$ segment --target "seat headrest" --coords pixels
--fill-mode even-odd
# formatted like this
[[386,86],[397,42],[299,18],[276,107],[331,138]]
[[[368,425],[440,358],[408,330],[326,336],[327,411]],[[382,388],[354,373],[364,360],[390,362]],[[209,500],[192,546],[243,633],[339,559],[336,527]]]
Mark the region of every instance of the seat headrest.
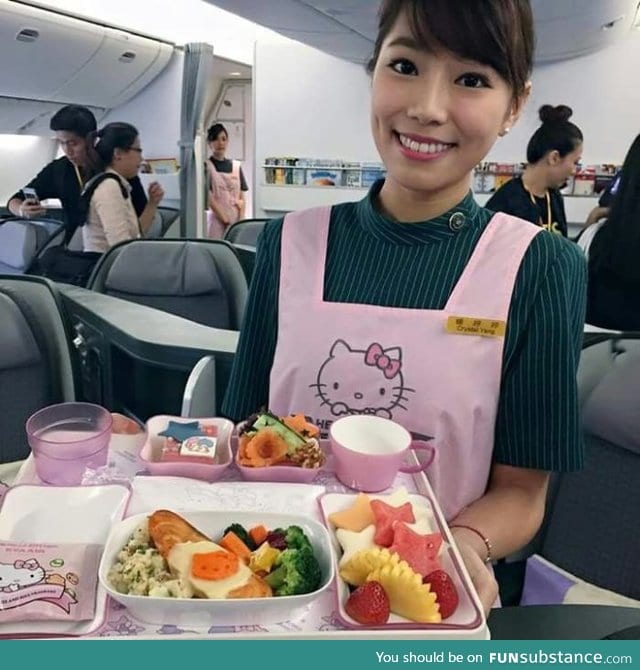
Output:
[[223,285],[214,259],[209,251],[199,246],[187,242],[172,244],[143,241],[124,246],[112,263],[104,284],[107,292],[113,291],[121,293],[155,296],[190,296],[223,292]]
[[636,353],[618,355],[611,369],[601,380],[589,396],[583,408],[583,424],[586,431],[611,443],[640,455],[640,354]]
[[28,266],[35,254],[38,244],[38,236],[36,227],[27,222],[9,221],[0,225],[0,262],[18,270],[23,270]]
[[36,363],[42,358],[31,329],[20,309],[10,297],[0,291],[0,322],[2,326],[0,330],[0,369],[12,369],[22,367]]

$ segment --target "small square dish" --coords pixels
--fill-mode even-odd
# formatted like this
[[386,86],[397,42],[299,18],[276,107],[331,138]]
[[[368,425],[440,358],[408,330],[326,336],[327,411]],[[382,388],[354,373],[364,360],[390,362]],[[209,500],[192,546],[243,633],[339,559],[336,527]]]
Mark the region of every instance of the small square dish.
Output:
[[[431,497],[409,493],[401,487],[387,494],[326,494],[318,499],[337,559],[336,573],[338,616],[348,628],[386,631],[421,630],[428,639],[487,639],[486,621],[479,601],[463,563],[452,540],[439,508]],[[355,605],[348,603],[357,586],[367,581],[377,581],[388,595],[391,611],[386,622],[360,623],[349,614]],[[440,615],[441,605],[426,577],[437,572],[447,574],[458,601],[452,612],[443,619]],[[424,616],[423,622],[395,613],[393,606],[401,600],[401,606]],[[367,507],[374,501],[382,502],[374,512]],[[386,525],[390,537],[385,541],[380,540]],[[386,567],[404,565],[402,569]],[[401,508],[407,515],[403,519]]]
[[236,464],[243,478],[248,481],[261,482],[312,483],[326,462],[330,451],[329,441],[318,440],[319,430],[301,414],[279,417],[265,410],[238,424],[233,440]]
[[196,419],[164,415],[150,417],[146,424],[146,438],[139,455],[140,464],[150,475],[176,476],[202,480],[210,482],[218,480],[232,461],[231,438],[234,427],[232,422],[223,418],[206,418]]
[[[8,490],[0,507],[0,539],[7,542],[87,545],[91,544],[104,545],[113,525],[123,517],[130,497],[130,488],[119,484],[75,487],[57,487],[33,485],[18,485]],[[48,621],[8,622],[0,625],[0,637],[43,636],[78,636],[90,634],[102,625],[106,613],[107,593],[99,584],[97,588],[94,619],[84,621]]]
[[[243,478],[248,481],[257,482],[273,482],[311,484],[315,479],[322,468],[311,468],[289,465],[273,465],[266,467],[250,467],[241,465],[239,461],[238,439],[235,435],[232,439],[232,447],[235,454],[235,463]],[[317,443],[326,455],[329,449],[329,444],[328,440],[321,440]]]
[[[312,592],[298,595],[234,598],[217,597],[209,599],[201,597],[158,597],[154,595],[137,595],[119,592],[110,579],[110,571],[120,562],[111,578],[118,579],[119,574],[126,576],[134,573],[137,568],[128,564],[123,550],[133,541],[139,544],[128,554],[135,558],[141,552],[143,557],[149,553],[150,539],[144,536],[150,514],[144,513],[129,517],[113,528],[106,545],[99,569],[99,581],[113,599],[125,606],[132,615],[142,621],[159,625],[170,623],[190,626],[232,625],[271,624],[295,620],[318,598],[328,590],[334,579],[334,556],[328,532],[322,524],[308,517],[277,513],[249,512],[180,511],[179,515],[200,534],[219,545],[216,549],[204,547],[199,538],[191,535],[178,545],[174,544],[166,559],[158,556],[151,559],[154,571],[168,569],[155,561],[171,562],[177,546],[181,560],[184,553],[191,556],[191,567],[188,573],[178,571],[181,580],[186,580],[196,588],[198,584],[195,578],[196,561],[211,554],[194,552],[226,550],[236,551],[220,539],[232,525],[239,525],[246,529],[257,527],[274,530],[297,526],[302,530],[310,542],[320,569],[319,586]],[[136,579],[134,590],[141,588],[150,592],[158,587],[156,582],[141,585]],[[220,577],[203,577],[203,579],[217,579],[216,589],[224,587]],[[161,579],[145,568],[146,579]],[[235,576],[226,578],[235,587],[241,584]],[[166,589],[176,588],[165,581]],[[164,510],[156,514],[175,514]],[[181,588],[185,581],[178,581]],[[127,583],[123,588],[132,589]]]

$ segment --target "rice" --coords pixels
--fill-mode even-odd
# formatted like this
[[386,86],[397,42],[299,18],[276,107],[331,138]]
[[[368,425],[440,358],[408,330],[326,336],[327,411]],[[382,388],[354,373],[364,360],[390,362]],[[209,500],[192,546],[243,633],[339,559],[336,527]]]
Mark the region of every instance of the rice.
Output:
[[152,546],[148,531],[148,526],[146,522],[135,530],[124,547],[118,553],[116,561],[108,573],[108,579],[113,588],[120,593],[128,595],[138,595],[156,597],[184,597],[189,598],[193,596],[191,588],[171,574],[165,561],[156,548]]

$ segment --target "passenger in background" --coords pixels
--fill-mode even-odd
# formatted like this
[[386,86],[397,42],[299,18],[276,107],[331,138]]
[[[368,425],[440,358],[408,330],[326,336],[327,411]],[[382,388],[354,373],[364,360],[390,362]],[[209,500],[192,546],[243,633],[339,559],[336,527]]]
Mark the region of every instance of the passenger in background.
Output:
[[587,264],[576,245],[511,216],[493,213],[477,205],[469,188],[473,169],[517,120],[529,93],[534,41],[532,12],[528,0],[383,0],[379,31],[369,69],[372,74],[370,121],[374,140],[388,173],[375,183],[362,201],[309,210],[269,222],[262,232],[246,311],[222,413],[238,422],[264,406],[278,415],[304,412],[326,433],[338,416],[371,414],[396,420],[415,436],[432,436],[436,456],[427,473],[484,606],[489,609],[497,594],[497,583],[485,564],[519,550],[536,534],[543,518],[549,471],[581,469],[583,457],[576,378],[584,321]]
[[[80,195],[85,183],[99,171],[100,166],[93,163],[86,146],[92,142],[97,126],[95,117],[91,111],[85,107],[77,105],[69,105],[62,108],[51,117],[50,125],[65,155],[46,165],[27,186],[35,190],[39,200],[55,198],[61,201],[68,229],[67,240],[71,237],[79,225],[85,222],[79,208]],[[9,200],[7,207],[13,215],[28,218],[46,216],[46,211],[39,202],[26,202],[22,192],[16,192]],[[135,176],[130,182],[132,204],[138,215],[142,214],[147,204],[147,198],[139,178]]]
[[609,215],[605,221],[596,223],[585,230],[577,242],[588,256],[589,274],[588,282],[587,323],[608,329],[640,331],[640,134],[632,144],[625,159],[615,197],[612,202]]
[[567,223],[563,199],[560,189],[564,187],[569,177],[573,175],[582,155],[583,145],[583,136],[581,130],[569,120],[573,112],[569,107],[562,105],[555,107],[545,105],[540,108],[539,113],[542,124],[532,136],[527,147],[527,159],[528,163],[522,176],[515,177],[498,189],[486,204],[487,208],[495,212],[504,212],[532,222],[551,232],[567,236]]
[[585,229],[595,223],[607,218],[610,212],[611,206],[619,187],[621,176],[620,170],[609,185],[601,195],[598,202],[598,206],[591,211],[585,223]]
[[158,205],[164,194],[162,187],[156,181],[149,186],[149,199],[143,213],[138,217],[132,199],[130,181],[137,176],[142,160],[142,151],[138,131],[133,125],[122,122],[109,123],[95,134],[95,145],[92,150],[96,155],[104,169],[104,173],[96,175],[87,185],[83,198],[89,198],[89,203],[87,220],[82,230],[84,251],[99,252],[103,253],[119,242],[137,238],[144,234],[152,224]]
[[244,218],[245,210],[245,193],[249,190],[239,161],[227,159],[226,154],[228,143],[228,134],[226,128],[220,123],[216,123],[208,129],[207,139],[209,147],[212,153],[208,165],[208,191],[207,234],[208,238],[222,238],[227,227]]

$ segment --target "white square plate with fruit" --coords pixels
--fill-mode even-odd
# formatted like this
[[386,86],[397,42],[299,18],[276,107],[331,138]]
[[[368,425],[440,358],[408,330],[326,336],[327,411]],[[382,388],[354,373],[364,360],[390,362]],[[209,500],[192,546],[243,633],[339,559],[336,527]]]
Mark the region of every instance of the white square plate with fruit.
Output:
[[449,533],[439,508],[430,497],[409,493],[402,486],[389,494],[326,494],[320,498],[320,507],[337,555],[336,578],[339,615],[345,625],[354,629],[405,630],[420,629],[427,637],[452,639],[487,639],[487,627],[483,611],[458,552],[452,545]]

